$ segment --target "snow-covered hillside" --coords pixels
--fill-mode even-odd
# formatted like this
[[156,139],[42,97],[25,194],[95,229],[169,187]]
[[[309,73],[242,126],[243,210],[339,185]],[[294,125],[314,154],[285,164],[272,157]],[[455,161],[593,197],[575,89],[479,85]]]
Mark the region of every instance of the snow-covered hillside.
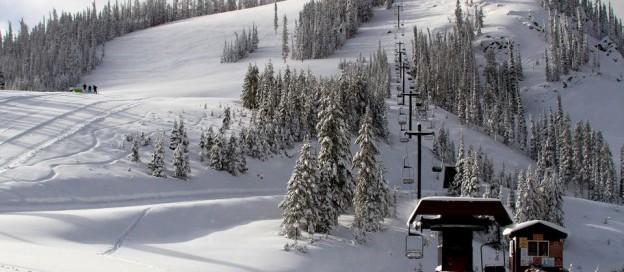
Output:
[[[400,180],[403,157],[408,155],[415,162],[416,142],[399,143],[398,108],[395,101],[388,99],[391,143],[379,143],[389,185],[400,187],[399,219],[387,219],[384,232],[370,234],[368,244],[356,244],[349,229],[352,216],[340,217],[341,225],[329,235],[308,246],[309,253],[285,252],[281,247],[288,241],[278,234],[282,211],[277,206],[283,197],[300,146],[265,161],[248,159],[249,173],[236,176],[212,170],[199,160],[198,151],[191,154],[192,178],[188,181],[150,177],[146,163],[153,150],[152,146],[140,148],[141,162],[131,162],[127,134],[144,133],[154,139],[162,132],[170,133],[175,119],[183,118],[188,129],[191,146],[197,146],[202,128],[219,127],[225,105],[235,108],[235,130],[250,117],[239,106],[242,81],[249,62],[262,67],[271,60],[277,70],[289,67],[325,76],[339,75],[338,61],[369,55],[381,44],[390,55],[398,38],[409,44],[413,25],[434,31],[447,29],[451,24],[455,0],[406,0],[401,16],[406,26],[403,31],[396,31],[394,10],[377,10],[372,21],[361,26],[360,33],[329,59],[283,62],[281,56],[281,34],[274,34],[272,5],[185,20],[126,35],[106,44],[106,55],[100,67],[83,78],[84,83],[97,85],[99,94],[51,93],[0,91],[0,271],[388,271],[409,271],[421,264],[424,271],[432,271],[437,264],[437,240],[432,233],[423,261],[415,262],[403,258],[406,219],[416,203],[413,185],[403,185]],[[542,15],[538,1],[484,0],[485,20],[484,35],[515,39],[520,45],[526,77],[521,84],[523,100],[528,113],[535,114],[554,106],[557,94],[561,94],[564,109],[575,120],[589,120],[594,128],[602,131],[619,166],[619,149],[624,142],[624,124],[618,119],[623,116],[624,84],[615,80],[624,70],[624,61],[619,54],[602,55],[602,76],[595,76],[588,72],[574,73],[567,89],[559,83],[544,83],[544,68],[533,65],[543,54],[545,43],[542,36],[525,25],[530,11]],[[567,197],[565,202],[566,226],[571,233],[566,243],[564,263],[575,271],[622,269],[624,265],[624,207]],[[508,172],[534,164],[527,156],[494,140],[482,133],[462,127],[453,115],[437,108],[424,125],[436,129],[444,121],[456,143],[462,129],[467,144],[482,149],[494,159],[497,173],[504,162]],[[237,63],[219,64],[223,41],[234,39],[234,33],[255,23],[260,35],[259,50]],[[423,156],[423,189],[426,195],[442,194],[442,180],[427,169],[440,164],[431,157],[431,141],[426,140]],[[307,1],[289,0],[278,3],[278,14],[287,14],[292,30],[298,13]],[[485,256],[489,263],[496,262],[496,253]],[[167,150],[166,161],[171,162],[171,150]]]

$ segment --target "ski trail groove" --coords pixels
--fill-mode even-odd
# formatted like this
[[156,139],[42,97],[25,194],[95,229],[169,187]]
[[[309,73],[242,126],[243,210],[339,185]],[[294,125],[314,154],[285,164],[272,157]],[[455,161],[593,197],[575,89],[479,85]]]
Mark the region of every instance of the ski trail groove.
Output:
[[62,134],[56,137],[54,137],[37,145],[32,148],[12,157],[9,157],[4,164],[5,165],[0,164],[0,174],[8,170],[16,167],[34,156],[44,149],[76,133],[88,125],[95,122],[103,119],[117,113],[139,105],[141,103],[130,103],[128,104],[121,105],[107,111],[102,114],[98,115],[79,123],[73,127],[68,129]]
[[136,219],[122,235],[120,236],[112,247],[101,254],[104,255],[110,255],[115,253],[123,244],[129,235],[135,230],[138,225],[146,215],[147,215],[151,208],[146,208],[148,209],[143,210],[139,216]]

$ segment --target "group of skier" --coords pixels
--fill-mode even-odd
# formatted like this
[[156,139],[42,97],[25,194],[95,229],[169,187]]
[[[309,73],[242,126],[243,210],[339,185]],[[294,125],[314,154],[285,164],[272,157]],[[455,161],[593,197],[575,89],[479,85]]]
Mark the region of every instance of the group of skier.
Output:
[[92,93],[97,94],[97,86],[95,85],[91,85],[83,84],[83,90],[86,92],[94,92]]

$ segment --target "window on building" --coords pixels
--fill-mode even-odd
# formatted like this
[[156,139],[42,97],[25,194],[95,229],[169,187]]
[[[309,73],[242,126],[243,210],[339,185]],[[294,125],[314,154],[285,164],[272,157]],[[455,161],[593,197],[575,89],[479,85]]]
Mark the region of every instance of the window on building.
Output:
[[549,242],[547,241],[528,241],[528,255],[531,256],[537,257],[542,256],[549,256],[549,250],[548,252],[549,246]]

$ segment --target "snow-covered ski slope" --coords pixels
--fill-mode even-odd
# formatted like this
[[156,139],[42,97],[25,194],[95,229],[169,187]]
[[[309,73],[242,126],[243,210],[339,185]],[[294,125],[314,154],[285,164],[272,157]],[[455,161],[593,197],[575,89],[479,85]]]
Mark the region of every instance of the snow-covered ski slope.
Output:
[[[413,186],[400,185],[400,168],[407,153],[415,163],[415,143],[403,144],[398,142],[397,105],[389,99],[391,142],[380,146],[389,182],[403,189],[398,220],[387,220],[385,232],[369,234],[370,242],[364,246],[354,243],[348,228],[351,217],[346,215],[332,234],[308,246],[309,253],[283,252],[282,247],[287,240],[278,235],[281,211],[277,206],[282,199],[298,150],[294,149],[266,161],[248,160],[249,173],[235,177],[212,170],[200,162],[197,152],[191,153],[192,179],[188,181],[155,178],[148,175],[146,163],[154,147],[141,148],[141,163],[130,162],[130,143],[125,141],[125,135],[143,132],[155,140],[160,132],[169,132],[175,119],[184,118],[192,145],[197,146],[202,127],[219,126],[224,105],[237,106],[243,76],[249,63],[255,63],[262,69],[270,59],[278,71],[287,67],[310,70],[316,75],[337,75],[339,59],[367,56],[381,43],[391,55],[397,38],[409,43],[413,24],[422,29],[442,30],[450,25],[455,3],[451,0],[406,0],[401,16],[405,21],[405,36],[396,30],[394,10],[377,10],[373,21],[362,26],[360,33],[329,59],[285,62],[281,59],[281,23],[277,35],[273,28],[273,5],[186,20],[130,34],[108,43],[103,64],[83,79],[84,83],[98,85],[99,95],[0,91],[0,271],[373,271],[410,271],[419,264],[404,258],[405,219],[415,204]],[[530,9],[538,16],[545,16],[536,1],[485,0],[485,36],[516,39],[521,45],[526,80],[522,84],[526,111],[536,114],[554,104],[556,93],[561,93],[565,110],[576,120],[589,119],[594,129],[602,130],[617,160],[624,130],[622,117],[623,85],[615,80],[623,69],[624,62],[619,55],[602,56],[602,77],[592,76],[589,72],[575,74],[567,89],[559,83],[544,84],[543,67],[533,65],[543,52],[543,38],[523,24]],[[564,261],[578,271],[596,269],[603,271],[624,267],[624,208],[566,197],[566,225],[571,233],[566,245]],[[483,148],[496,162],[496,172],[504,162],[507,169],[525,168],[532,163],[526,156],[493,140],[479,132],[463,128],[467,145]],[[223,42],[254,23],[258,26],[261,47],[247,58],[232,64],[219,64]],[[436,129],[443,120],[456,143],[462,127],[454,116],[435,108],[433,118],[423,123],[427,128],[432,122]],[[298,13],[306,1],[288,0],[277,4],[280,21],[284,13],[288,16],[291,33]],[[437,264],[436,237],[431,237],[422,266],[424,271],[432,271]],[[441,194],[441,181],[427,170],[423,173],[425,195]],[[430,158],[431,141],[425,141],[423,170],[439,163]],[[490,253],[485,259],[494,264],[497,254]],[[167,162],[171,162],[171,151],[167,149]]]

